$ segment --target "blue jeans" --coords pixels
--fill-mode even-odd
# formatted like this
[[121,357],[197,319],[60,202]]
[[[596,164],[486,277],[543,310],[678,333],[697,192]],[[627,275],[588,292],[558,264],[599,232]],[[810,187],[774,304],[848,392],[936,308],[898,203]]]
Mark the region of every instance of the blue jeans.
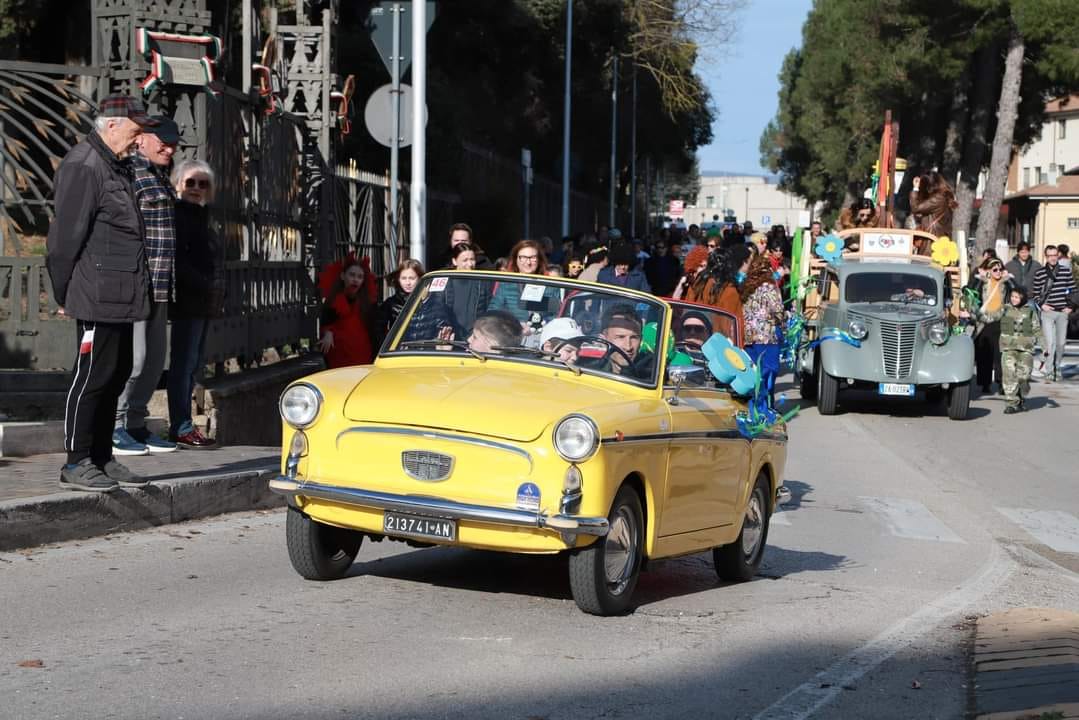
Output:
[[195,373],[199,367],[207,322],[206,318],[179,318],[172,321],[170,357],[167,385],[167,390],[170,425],[170,436],[176,437],[187,434],[194,429],[191,414],[191,402],[195,381]]

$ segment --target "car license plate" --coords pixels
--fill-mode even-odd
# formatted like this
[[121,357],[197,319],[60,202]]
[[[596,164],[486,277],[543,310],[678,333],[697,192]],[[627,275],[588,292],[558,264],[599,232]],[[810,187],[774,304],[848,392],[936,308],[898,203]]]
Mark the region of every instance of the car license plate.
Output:
[[425,517],[386,511],[384,515],[383,530],[388,534],[446,541],[456,541],[456,521],[448,519]]
[[902,396],[915,396],[915,386],[911,384],[879,383],[879,394],[883,395]]

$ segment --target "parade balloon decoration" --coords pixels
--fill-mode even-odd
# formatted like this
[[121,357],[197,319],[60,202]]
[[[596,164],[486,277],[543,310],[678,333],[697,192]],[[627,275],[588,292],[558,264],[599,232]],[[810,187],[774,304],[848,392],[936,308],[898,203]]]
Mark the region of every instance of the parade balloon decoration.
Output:
[[932,261],[944,267],[955,265],[959,259],[959,250],[957,245],[949,236],[940,236],[932,243],[931,257]]
[[843,240],[834,234],[822,235],[818,240],[814,248],[815,254],[827,263],[834,266],[841,264],[844,245]]
[[[768,391],[762,387],[762,380],[759,368],[742,349],[737,347],[724,335],[716,332],[702,347],[709,369],[719,382],[727,386],[733,394],[747,398],[747,408],[735,414],[737,430],[745,437],[751,439],[790,419],[799,412],[797,407],[785,414],[779,413],[772,405]],[[781,395],[780,402],[785,399]]]
[[798,313],[791,313],[782,327],[777,326],[776,332],[781,344],[780,361],[782,365],[786,365],[789,369],[793,370],[797,361],[797,355],[801,348],[805,325],[804,317]]
[[[643,327],[642,332],[641,351],[656,354],[656,345],[658,333],[658,324],[655,322],[649,322]],[[670,366],[684,366],[693,365],[693,359],[687,354],[676,350],[673,337],[669,337],[666,352],[667,361]]]
[[807,344],[808,349],[813,349],[819,346],[826,341],[839,341],[857,348],[861,348],[861,341],[853,337],[847,332],[834,327],[830,327],[822,329],[819,337]]
[[724,335],[716,333],[702,346],[702,351],[708,361],[708,369],[720,383],[729,387],[734,395],[749,396],[759,384],[760,377],[759,370],[744,350],[736,346]]

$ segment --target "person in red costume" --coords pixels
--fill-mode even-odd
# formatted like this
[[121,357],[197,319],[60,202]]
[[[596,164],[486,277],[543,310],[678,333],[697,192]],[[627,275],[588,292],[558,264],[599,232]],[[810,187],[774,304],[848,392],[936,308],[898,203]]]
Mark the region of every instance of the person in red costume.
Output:
[[377,296],[377,285],[370,270],[368,259],[357,260],[353,255],[330,265],[320,273],[319,282],[324,298],[320,314],[321,337],[318,345],[325,357],[328,368],[367,364],[373,362],[374,350],[379,340],[375,320],[375,303]]

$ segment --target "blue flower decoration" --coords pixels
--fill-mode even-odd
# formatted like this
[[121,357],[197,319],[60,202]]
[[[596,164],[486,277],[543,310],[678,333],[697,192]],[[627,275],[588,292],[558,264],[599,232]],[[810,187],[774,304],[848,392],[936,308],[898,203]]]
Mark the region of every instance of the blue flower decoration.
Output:
[[744,396],[752,395],[759,384],[759,370],[745,351],[737,347],[724,335],[716,333],[702,346],[702,351],[708,361],[708,368],[715,378],[721,383],[728,386],[735,395]]
[[842,254],[844,247],[844,241],[833,233],[819,237],[814,248],[815,254],[827,263],[834,266],[842,263]]

